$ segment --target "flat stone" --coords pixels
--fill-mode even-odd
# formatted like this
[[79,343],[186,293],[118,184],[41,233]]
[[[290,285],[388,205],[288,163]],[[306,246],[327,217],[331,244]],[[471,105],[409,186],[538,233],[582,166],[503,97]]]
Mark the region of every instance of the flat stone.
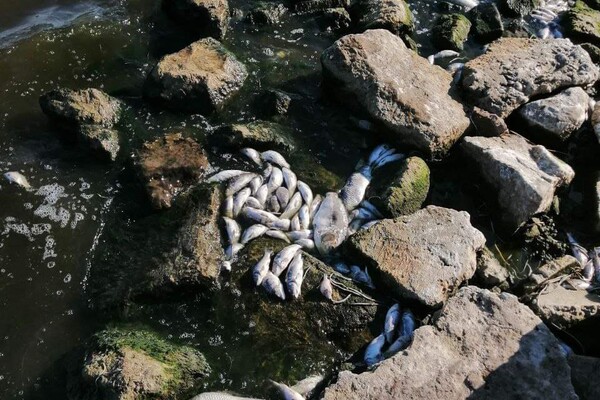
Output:
[[383,220],[369,229],[357,232],[348,239],[347,250],[350,259],[359,260],[369,266],[373,278],[391,290],[394,295],[404,298],[418,301],[430,307],[439,307],[457,289],[460,284],[473,276],[476,270],[477,252],[485,245],[485,236],[470,224],[470,217],[468,213],[434,206],[430,206],[407,216]]
[[433,318],[432,324],[417,329],[412,343],[407,349],[384,361],[374,371],[357,374],[347,371],[340,373],[337,381],[325,389],[323,400],[460,399],[578,399],[571,383],[569,366],[556,338],[532,311],[518,301],[516,297],[507,293],[498,294],[471,286],[460,289]]
[[177,21],[181,22],[187,28],[203,36],[211,36],[216,39],[222,39],[226,34],[230,18],[229,4],[227,0],[163,0],[162,3],[163,10],[171,17]]
[[574,354],[571,354],[568,359],[569,365],[571,369],[571,379],[576,392],[581,400],[594,400],[600,398],[600,388],[595,379],[589,379],[592,377],[599,376],[600,372],[600,358],[583,356]]
[[595,83],[599,75],[598,67],[591,60],[589,54],[579,46],[575,46],[567,39],[545,40],[513,38],[502,38],[492,43],[486,53],[466,63],[463,72],[462,85],[466,96],[474,105],[505,118],[520,106],[528,102],[534,97],[552,93],[559,89],[575,86],[583,86]]
[[508,126],[504,120],[497,115],[484,110],[478,107],[474,107],[470,118],[476,130],[478,136],[498,136],[509,132]]
[[555,324],[561,329],[565,329],[588,318],[599,315],[600,311],[600,296],[588,292],[584,290],[570,290],[558,285],[547,289],[537,297],[537,300],[532,303],[532,307],[537,314],[545,321]]
[[410,32],[413,28],[414,24],[412,18],[412,14],[407,3],[403,0],[355,0],[351,2],[350,13],[353,20],[356,24],[358,31],[363,31],[371,29],[385,29],[395,34],[402,34]]
[[557,188],[569,185],[575,174],[571,167],[549,152],[545,147],[531,144],[522,137],[515,134],[507,134],[497,137],[466,137],[463,142],[462,147],[467,155],[473,160],[483,180],[496,191],[502,219],[508,229],[513,230],[517,229],[535,214],[547,211],[551,205]]
[[368,114],[370,118],[383,126],[382,134],[394,144],[413,146],[429,155],[442,155],[461,137],[469,125],[469,121],[461,104],[450,97],[449,92],[452,79],[451,75],[441,68],[430,65],[428,61],[408,48],[401,39],[388,31],[379,29],[345,36],[326,49],[321,58],[325,83],[335,97],[359,110]]
[[587,119],[589,106],[589,97],[585,91],[579,87],[573,87],[565,90],[553,96],[543,99],[530,102],[519,109],[519,114],[528,124],[531,128],[532,138],[542,143],[550,143],[550,144],[567,140],[573,132],[580,128]]
[[245,66],[219,42],[211,37],[195,42],[178,52],[164,56],[152,70],[147,78],[144,89],[145,96],[169,108],[204,113],[210,113],[221,108],[226,101],[239,91],[248,75]]

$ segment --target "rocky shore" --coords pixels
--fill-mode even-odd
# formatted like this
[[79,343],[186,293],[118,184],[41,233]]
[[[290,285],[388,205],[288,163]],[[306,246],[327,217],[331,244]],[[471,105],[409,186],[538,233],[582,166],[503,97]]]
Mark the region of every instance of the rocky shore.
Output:
[[[588,351],[568,330],[587,337],[595,335],[600,297],[600,207],[600,114],[597,99],[600,7],[596,2],[582,3],[504,1],[502,5],[452,0],[427,35],[436,52],[425,55],[409,4],[400,0],[254,2],[246,13],[226,0],[163,0],[161,9],[174,24],[180,24],[191,38],[184,48],[162,55],[148,68],[141,99],[159,112],[201,116],[209,126],[239,97],[246,101],[252,76],[261,65],[233,53],[228,42],[234,20],[250,29],[274,29],[291,14],[317,16],[334,38],[320,54],[321,71],[311,71],[323,90],[316,102],[335,104],[342,119],[352,121],[359,139],[329,143],[363,157],[362,165],[332,169],[309,149],[312,138],[285,119],[306,101],[304,93],[272,88],[251,99],[261,112],[249,119],[241,115],[213,126],[203,138],[175,130],[165,131],[127,153],[121,148],[132,116],[125,100],[95,88],[57,88],[40,97],[40,106],[58,132],[105,161],[121,166],[142,195],[137,219],[109,221],[90,271],[88,292],[93,309],[115,323],[98,332],[69,359],[69,399],[203,399],[202,391],[230,390],[225,379],[213,379],[220,373],[200,351],[142,325],[120,322],[141,319],[150,307],[164,307],[174,313],[192,307],[204,308],[199,324],[228,319],[264,353],[254,356],[264,363],[304,352],[331,355],[306,399],[490,398],[593,399],[599,394],[590,371],[598,371],[600,352]],[[256,199],[266,165],[273,169],[263,178],[276,202],[285,197],[274,220],[292,222],[299,210],[281,219],[294,195],[290,182],[272,172],[291,173],[312,192],[295,192],[307,214],[317,195],[325,199],[340,195],[347,220],[333,254],[322,251],[312,225],[326,200],[317,206],[309,229],[272,229],[237,249],[225,221],[227,199],[242,202],[235,217],[244,231],[249,228],[248,197]],[[293,300],[281,301],[255,285],[252,270],[268,250],[276,254],[292,245],[288,232],[310,231],[299,254],[303,262],[302,293]],[[389,307],[396,303],[415,314],[416,328],[405,348],[373,365],[362,361],[367,345],[380,334]],[[368,180],[357,203],[370,202],[376,216],[353,228],[362,207],[348,207],[345,196],[353,178]],[[252,174],[240,188],[210,179],[225,170]],[[370,280],[342,273],[338,261],[360,269]],[[555,13],[561,25],[535,25],[548,13]],[[344,283],[327,296],[322,284],[330,278]],[[373,153],[382,142],[396,151],[374,158]],[[255,149],[260,167],[239,155]],[[290,360],[274,379],[295,368]],[[451,180],[447,178],[451,164],[460,166]],[[464,208],[455,205],[459,196],[469,197]],[[520,20],[530,24],[517,29],[512,24]],[[221,392],[222,399],[240,398]],[[250,179],[261,177],[256,189]],[[256,386],[248,395],[260,395]]]

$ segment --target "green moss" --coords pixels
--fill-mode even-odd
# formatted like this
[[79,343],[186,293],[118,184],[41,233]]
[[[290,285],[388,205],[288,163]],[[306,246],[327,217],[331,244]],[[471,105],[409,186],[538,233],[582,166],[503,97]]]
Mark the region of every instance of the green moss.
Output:
[[463,49],[464,43],[467,39],[471,27],[471,23],[463,14],[448,14],[439,17],[432,31],[432,40],[435,46],[441,49],[450,49],[459,51]]
[[567,13],[565,20],[565,28],[567,32],[567,36],[577,41],[587,41],[594,45],[599,46],[600,44],[600,12],[591,8],[581,0],[578,0],[575,4]]

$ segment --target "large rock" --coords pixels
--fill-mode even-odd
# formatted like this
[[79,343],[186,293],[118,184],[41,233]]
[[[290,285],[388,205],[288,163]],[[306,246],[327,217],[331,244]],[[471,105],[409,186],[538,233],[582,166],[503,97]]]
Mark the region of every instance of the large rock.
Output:
[[457,289],[460,284],[473,276],[476,270],[477,252],[485,245],[485,238],[481,232],[471,226],[468,213],[434,206],[430,206],[411,215],[382,221],[369,229],[357,233],[349,238],[347,248],[350,258],[362,261],[370,267],[374,279],[391,289],[393,294],[407,299],[416,300],[430,307],[438,307]]
[[148,192],[153,206],[158,209],[169,208],[177,195],[185,189],[198,182],[208,166],[208,161],[204,152],[198,143],[190,138],[184,138],[180,133],[172,133],[154,141],[145,143],[138,154],[137,163],[141,178]]
[[229,24],[230,16],[228,0],[163,0],[162,3],[163,10],[174,19],[184,24],[186,28],[192,30],[200,35],[211,36],[217,39],[222,39],[225,35]]
[[464,43],[467,39],[471,26],[471,22],[463,14],[446,14],[439,17],[435,25],[432,30],[432,41],[434,45],[440,49],[450,49],[458,51],[462,51],[464,47]]
[[467,12],[467,16],[472,23],[471,29],[471,33],[475,39],[483,43],[487,43],[502,36],[504,29],[502,18],[495,4],[485,2],[487,3],[482,3]]
[[547,143],[551,144],[564,141],[570,137],[573,132],[580,128],[587,119],[589,106],[589,97],[585,91],[579,87],[573,87],[565,90],[553,96],[528,103],[519,109],[519,114],[531,127],[531,137],[538,140],[542,143]]
[[559,159],[542,146],[531,144],[520,136],[513,134],[508,134],[497,137],[466,137],[462,146],[466,153],[475,163],[482,177],[497,193],[498,204],[502,213],[502,219],[509,229],[515,229],[519,227],[535,214],[546,211],[551,206],[556,188],[570,184],[574,176],[574,171],[570,166]]
[[288,153],[296,149],[297,145],[296,141],[290,128],[273,122],[263,121],[255,121],[247,124],[235,124],[221,127],[214,132],[210,137],[210,143],[216,146],[225,147],[232,147],[236,148],[251,147],[261,151],[271,150],[275,150]]
[[586,41],[596,45],[600,45],[600,12],[590,7],[582,1],[578,0],[573,7],[568,10],[565,20],[565,26],[568,36],[580,41]]
[[413,24],[412,15],[408,5],[404,0],[353,0],[350,9],[351,15],[356,24],[358,29],[362,31],[370,29],[385,29],[395,34],[402,34],[410,32],[413,28]]
[[150,99],[158,102],[169,108],[209,113],[218,109],[241,88],[248,74],[244,65],[220,43],[212,38],[202,39],[175,53],[164,56],[152,70],[147,78],[144,89],[144,94]]
[[325,390],[323,400],[375,399],[379,400],[404,399],[515,399],[519,398],[538,399],[577,399],[570,378],[570,370],[557,340],[545,325],[513,295],[505,293],[497,295],[483,289],[467,286],[460,290],[433,319],[433,325],[417,329],[412,343],[408,349],[383,362],[373,371],[357,375],[350,372],[341,372],[338,381]]
[[505,118],[521,105],[526,103],[533,97],[551,93],[562,88],[592,84],[598,79],[599,72],[587,53],[579,46],[575,46],[568,39],[546,40],[511,38],[502,38],[492,43],[486,53],[468,62],[464,67],[462,85],[467,96],[473,104]]
[[369,114],[370,118],[383,125],[388,139],[396,144],[413,146],[430,155],[439,155],[445,153],[463,134],[469,123],[461,104],[451,98],[449,92],[452,79],[449,73],[438,67],[430,65],[426,60],[407,48],[401,39],[385,30],[371,30],[362,34],[348,35],[342,38],[324,52],[321,58],[325,80],[332,92],[341,100]]
[[588,318],[600,315],[600,296],[588,292],[584,290],[570,290],[556,284],[551,287],[546,288],[537,298],[532,304],[532,308],[543,320],[553,324],[562,329],[565,329]]
[[107,128],[97,125],[85,125],[80,128],[79,131],[78,139],[85,147],[103,157],[111,160],[112,161],[116,160],[120,149],[119,140],[119,135],[117,131],[113,129]]

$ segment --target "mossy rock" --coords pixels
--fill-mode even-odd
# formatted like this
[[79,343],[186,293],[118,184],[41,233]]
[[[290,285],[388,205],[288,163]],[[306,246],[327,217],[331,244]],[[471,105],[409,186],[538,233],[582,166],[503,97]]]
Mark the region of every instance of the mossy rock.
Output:
[[533,10],[541,5],[539,0],[502,0],[502,7],[508,15],[514,16],[518,16],[522,17],[527,15]]
[[567,13],[565,20],[565,27],[568,37],[578,41],[585,41],[597,46],[600,46],[600,11],[595,10],[586,5],[583,1],[579,0],[575,4]]
[[246,19],[249,23],[256,25],[274,25],[279,23],[281,18],[287,11],[286,7],[282,4],[277,4],[265,2],[260,2],[247,14]]
[[85,352],[85,356],[77,361],[82,363],[76,366],[69,378],[69,399],[121,399],[125,400],[152,399],[186,399],[190,397],[190,390],[210,374],[211,370],[203,355],[193,348],[172,343],[166,340],[157,333],[143,326],[123,325],[110,327],[94,335]]
[[464,49],[464,43],[467,39],[471,27],[471,23],[463,14],[447,14],[439,17],[432,31],[432,40],[434,45],[440,49],[450,49],[460,51]]
[[261,151],[272,150],[276,150],[284,152],[290,152],[296,149],[297,145],[291,129],[283,125],[277,123],[265,121],[257,121],[246,124],[237,124],[225,126],[217,129],[209,139],[210,143],[215,146],[236,148],[251,147]]
[[587,51],[590,56],[590,57],[594,63],[599,64],[600,62],[600,47],[597,47],[597,46],[590,43],[582,43],[581,46],[583,49]]
[[482,3],[468,12],[467,16],[472,23],[471,29],[471,33],[476,40],[483,43],[487,43],[499,38],[503,35],[504,29],[502,18],[498,9],[494,3]]
[[399,216],[413,213],[420,209],[427,197],[430,185],[430,172],[429,168],[424,160],[418,157],[410,157],[402,162],[399,168],[397,163],[391,164],[379,171],[377,175],[374,179],[368,197],[379,210],[387,217],[394,218]]
[[357,30],[363,31],[371,29],[386,29],[397,35],[413,32],[414,24],[412,14],[408,5],[404,0],[389,0],[385,1],[375,0],[357,0],[351,3],[350,12],[353,21],[356,21]]

